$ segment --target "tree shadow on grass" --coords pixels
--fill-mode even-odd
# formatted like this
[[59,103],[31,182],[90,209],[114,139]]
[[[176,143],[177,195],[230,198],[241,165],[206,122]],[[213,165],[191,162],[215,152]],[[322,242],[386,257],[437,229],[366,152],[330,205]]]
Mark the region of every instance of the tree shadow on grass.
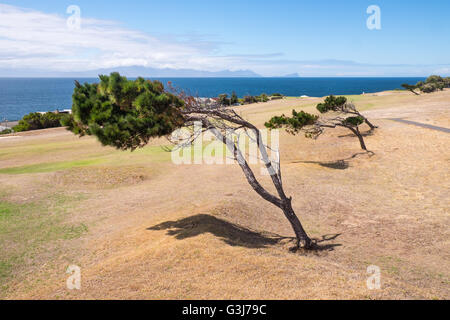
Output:
[[349,169],[350,165],[349,161],[355,158],[360,155],[369,155],[369,157],[373,156],[374,154],[373,152],[369,151],[367,152],[363,152],[357,153],[352,156],[347,158],[329,162],[313,161],[296,161],[291,163],[293,163],[317,164],[323,167],[324,167],[337,170],[344,170]]
[[[268,232],[257,232],[230,222],[205,214],[201,214],[174,221],[168,221],[146,229],[152,231],[168,230],[167,234],[174,237],[179,240],[195,237],[202,234],[209,233],[220,239],[227,244],[231,246],[239,246],[254,249],[271,247],[283,243],[295,243],[295,238],[289,237],[284,237]],[[319,243],[336,239],[340,235],[337,235],[333,238],[326,238],[326,235],[320,240],[315,240],[316,244],[314,250],[319,251],[331,250],[340,245],[336,244],[323,245]]]

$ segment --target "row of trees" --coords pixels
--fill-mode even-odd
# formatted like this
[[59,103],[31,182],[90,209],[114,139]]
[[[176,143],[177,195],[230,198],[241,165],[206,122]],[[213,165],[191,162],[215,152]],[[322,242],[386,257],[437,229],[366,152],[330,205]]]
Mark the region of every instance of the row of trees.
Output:
[[[303,227],[292,206],[292,198],[287,195],[284,190],[280,164],[269,157],[271,150],[263,141],[263,136],[257,127],[243,118],[232,108],[224,108],[220,103],[212,101],[206,104],[198,99],[187,95],[182,92],[167,92],[161,82],[142,79],[130,80],[113,72],[110,76],[100,76],[100,82],[95,84],[81,84],[76,81],[73,97],[73,116],[67,124],[69,130],[78,136],[91,135],[96,136],[103,145],[115,147],[122,150],[134,150],[145,146],[150,139],[165,136],[169,137],[174,130],[184,127],[190,128],[190,136],[186,140],[191,143],[204,131],[210,131],[219,141],[223,142],[239,165],[248,183],[259,196],[281,210],[291,225],[297,240],[296,248],[314,249],[315,244]],[[275,192],[269,191],[259,181],[245,158],[245,152],[238,141],[243,130],[256,144],[263,162],[270,175]],[[342,120],[335,119],[334,125],[341,125],[355,131],[358,126],[365,122],[372,126],[368,120],[361,115],[342,98],[330,97],[317,108],[323,113],[334,112],[340,114],[352,115]],[[292,119],[283,116],[270,120],[268,127],[285,127],[295,133],[309,125],[319,130],[324,126],[318,116],[294,112]],[[194,124],[199,122],[203,125],[199,130]]]
[[306,137],[316,139],[323,134],[326,129],[341,127],[350,130],[359,140],[362,149],[368,152],[364,138],[361,132],[360,125],[367,124],[373,132],[377,127],[371,123],[368,119],[359,112],[353,103],[349,103],[346,97],[336,97],[332,95],[325,99],[324,103],[318,104],[316,108],[323,115],[328,115],[323,117],[307,113],[303,111],[298,112],[294,109],[290,118],[284,115],[274,117],[264,125],[270,129],[274,129],[285,128],[291,134],[296,135],[303,131]]
[[67,114],[48,112],[43,114],[39,113],[31,113],[25,116],[19,121],[18,125],[15,126],[11,129],[15,132],[21,132],[25,131],[38,130],[42,129],[59,127],[63,126],[63,121],[67,118],[71,116]]
[[402,85],[403,88],[410,91],[416,95],[419,95],[419,93],[415,91],[418,90],[421,92],[426,93],[431,93],[437,91],[441,91],[445,88],[450,88],[450,77],[444,78],[440,76],[434,75],[433,75],[429,77],[424,81],[420,81],[416,84],[415,85],[405,84]]
[[231,96],[227,94],[223,94],[219,95],[218,99],[218,103],[223,106],[231,106],[239,104],[242,105],[249,104],[258,103],[262,102],[263,103],[267,102],[271,100],[280,99],[284,98],[281,94],[277,93],[275,93],[270,96],[264,93],[258,96],[247,95],[240,99],[234,91]]
[[13,133],[14,131],[11,129],[8,128],[4,129],[0,131],[0,135],[4,135]]

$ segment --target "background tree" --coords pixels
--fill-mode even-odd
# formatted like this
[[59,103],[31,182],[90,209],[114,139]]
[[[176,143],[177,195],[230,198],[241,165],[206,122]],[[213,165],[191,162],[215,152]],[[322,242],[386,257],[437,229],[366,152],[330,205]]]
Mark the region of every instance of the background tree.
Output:
[[437,91],[441,91],[445,89],[443,88],[450,88],[450,78],[443,78],[437,75],[433,75],[429,77],[424,81],[419,81],[415,86],[407,84],[403,84],[402,86],[406,89],[411,91],[416,94],[418,94],[413,90],[411,90],[411,88],[418,89],[422,92],[425,93],[431,93]]
[[271,96],[271,100],[278,100],[283,99],[283,95],[279,93],[273,93]]
[[233,91],[231,97],[230,101],[232,106],[233,105],[234,105],[239,103],[239,99],[236,93],[236,92]]
[[249,95],[245,96],[243,100],[244,100],[244,104],[251,104],[259,102],[257,98],[257,97]]
[[417,85],[402,84],[402,87],[406,90],[408,90],[412,92],[412,93],[416,95],[421,95],[418,93],[414,91],[417,89]]
[[450,88],[450,77],[446,77],[445,79],[444,77],[444,82],[445,88]]
[[230,106],[232,104],[230,99],[228,98],[228,94],[221,94],[220,96],[219,94],[218,100],[219,104],[223,106]]
[[[346,97],[336,97],[332,95],[325,99],[325,102],[317,106],[318,111],[323,114],[325,113],[334,112],[344,116],[352,115],[347,119],[355,118],[359,118],[364,120],[362,121],[369,126],[372,131],[379,127],[374,125],[363,115],[357,110],[356,106],[352,103],[348,103]],[[355,121],[352,122],[356,123]]]
[[37,130],[49,128],[61,127],[62,125],[61,121],[67,116],[66,114],[49,112],[43,114],[39,113],[31,113],[23,117],[16,126],[12,127],[15,132],[19,132]]
[[270,100],[267,94],[264,93],[260,95],[260,101],[266,103],[264,102],[268,102]]
[[[293,209],[292,204],[292,198],[288,197],[284,191],[281,172],[281,165],[273,163],[269,156],[269,148],[264,144],[260,130],[252,124],[241,117],[232,108],[223,108],[219,103],[206,105],[198,99],[181,93],[175,94],[165,91],[163,85],[157,81],[150,81],[139,78],[133,81],[121,76],[117,73],[113,73],[109,76],[100,76],[100,83],[82,85],[76,82],[73,98],[73,116],[68,128],[77,135],[95,135],[103,145],[112,146],[124,150],[133,150],[145,146],[150,139],[170,135],[175,129],[183,127],[196,128],[195,123],[202,123],[201,131],[211,131],[217,139],[225,144],[233,157],[239,164],[248,182],[255,191],[264,199],[281,209],[293,228],[297,241],[297,247],[312,248],[314,243],[308,236]],[[242,132],[254,139],[259,150],[260,156],[270,174],[276,193],[274,194],[265,189],[257,179],[245,158],[239,142]],[[193,128],[190,136],[186,139],[186,143],[192,143],[201,132],[196,132]]]
[[347,103],[346,97],[338,97],[330,96],[325,99],[325,102],[317,105],[318,111],[323,114],[334,112],[331,117],[324,118],[304,112],[305,111],[298,112],[293,110],[291,118],[284,115],[274,117],[264,125],[270,129],[274,129],[285,128],[291,134],[295,135],[300,132],[304,132],[306,137],[316,139],[323,133],[325,129],[330,128],[343,127],[349,130],[358,137],[362,149],[368,151],[362,134],[359,127],[365,123],[373,130],[377,128],[365,117],[359,113],[354,105]]

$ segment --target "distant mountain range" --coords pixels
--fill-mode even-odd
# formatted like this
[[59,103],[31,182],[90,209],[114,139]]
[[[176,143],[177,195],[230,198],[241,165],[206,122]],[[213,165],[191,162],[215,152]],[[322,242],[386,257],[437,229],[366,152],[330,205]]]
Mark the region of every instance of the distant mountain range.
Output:
[[286,75],[283,77],[290,78],[295,78],[300,77],[300,74],[298,73],[294,73]]
[[163,69],[142,67],[140,66],[131,66],[129,67],[121,67],[100,69],[80,72],[65,72],[23,69],[0,69],[0,77],[96,77],[101,74],[109,74],[112,72],[118,72],[127,77],[150,77],[154,78],[175,77],[197,78],[218,77],[229,77],[233,78],[244,77],[260,77],[262,76],[250,70],[240,70],[234,71],[226,70],[213,72],[189,69],[173,69],[167,68]]

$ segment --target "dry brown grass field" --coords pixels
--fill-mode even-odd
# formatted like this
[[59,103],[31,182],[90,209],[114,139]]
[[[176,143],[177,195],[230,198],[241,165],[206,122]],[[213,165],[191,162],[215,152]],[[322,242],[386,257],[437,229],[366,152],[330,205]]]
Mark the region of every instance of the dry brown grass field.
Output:
[[[103,147],[92,137],[79,139],[63,129],[52,129],[0,139],[0,298],[9,299],[450,299],[449,189],[450,134],[388,120],[399,118],[450,128],[450,90],[416,97],[408,92],[395,91],[349,97],[380,129],[366,137],[368,148],[374,152],[373,157],[360,153],[358,140],[345,131],[333,130],[316,140],[281,133],[281,150],[285,189],[293,198],[294,208],[311,236],[319,240],[322,251],[291,253],[289,239],[293,234],[281,211],[264,201],[251,189],[237,165],[173,165],[169,154],[159,147],[168,143],[164,140],[154,141],[147,148],[131,153]],[[288,98],[281,101],[245,106],[237,110],[259,127],[274,114],[290,113],[292,109],[313,111],[320,98]],[[82,289],[70,292],[66,287],[68,265],[79,265],[82,271]],[[381,268],[381,290],[369,290],[366,284],[370,264]],[[260,177],[270,187],[267,177]]]

